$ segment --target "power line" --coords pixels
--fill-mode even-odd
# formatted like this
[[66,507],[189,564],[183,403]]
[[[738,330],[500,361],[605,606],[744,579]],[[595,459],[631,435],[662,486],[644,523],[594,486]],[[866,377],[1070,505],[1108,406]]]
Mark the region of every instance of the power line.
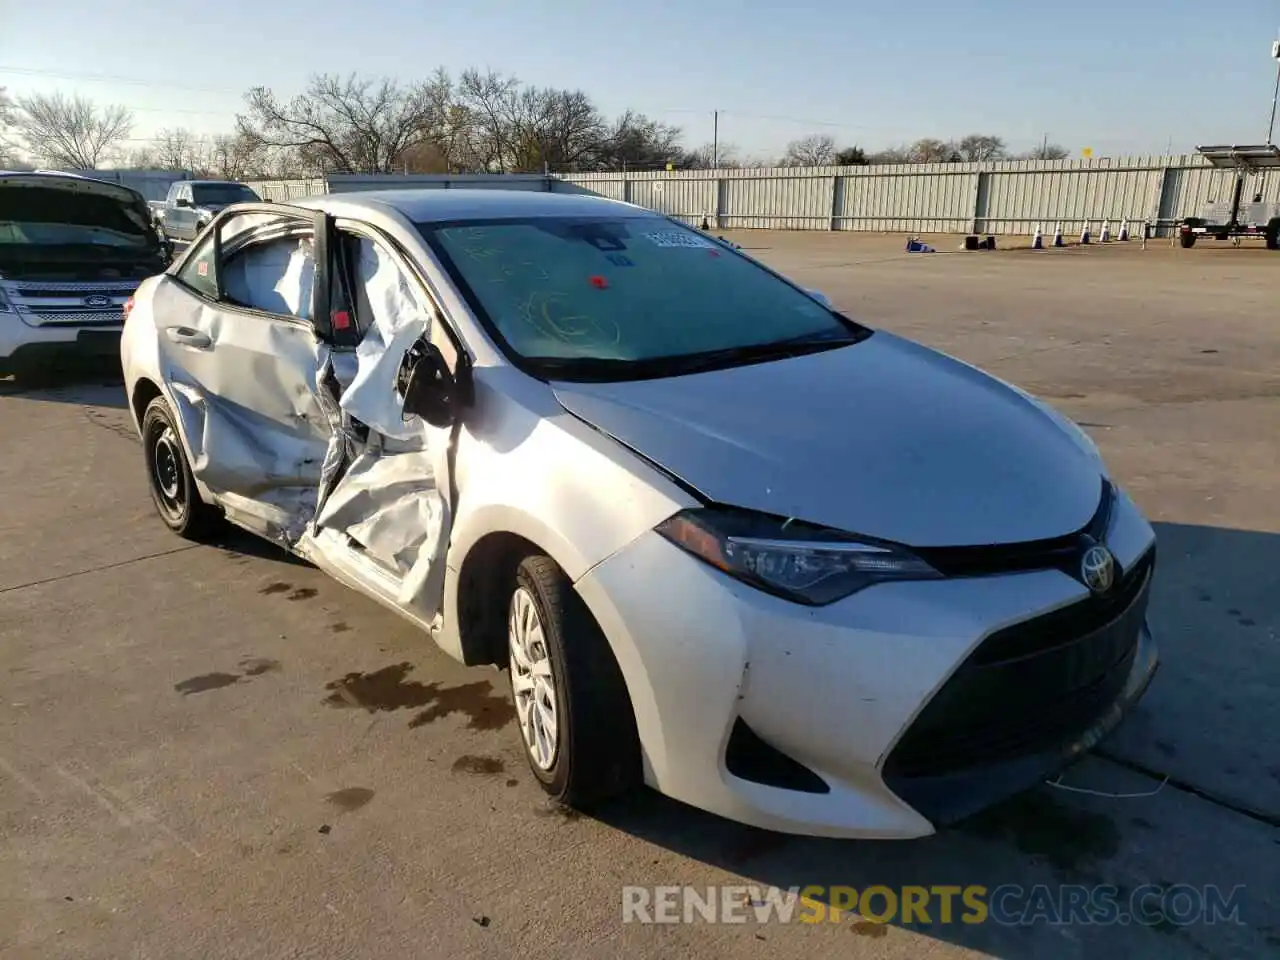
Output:
[[[107,74],[82,73],[17,67],[0,64],[0,74],[9,74],[104,83],[118,83],[154,87],[158,85],[156,80]],[[212,87],[185,85],[171,83],[166,80],[163,85],[166,89],[181,90],[194,92],[243,94],[244,90],[224,87]]]

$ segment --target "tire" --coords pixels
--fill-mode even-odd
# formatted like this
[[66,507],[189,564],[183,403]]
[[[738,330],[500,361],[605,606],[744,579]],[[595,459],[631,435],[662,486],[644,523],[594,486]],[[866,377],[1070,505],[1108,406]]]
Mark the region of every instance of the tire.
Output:
[[1188,233],[1180,234],[1180,244],[1183,249],[1190,249],[1195,245],[1197,238],[1196,234]]
[[1266,249],[1275,250],[1280,249],[1280,221],[1274,220],[1268,224],[1265,236]]
[[195,484],[175,419],[166,401],[158,396],[146,408],[142,421],[142,440],[151,496],[162,521],[174,532],[185,538],[199,542],[209,540],[221,530],[225,521],[219,510],[203,501]]
[[[548,556],[532,555],[521,561],[508,594],[508,658],[518,726],[530,769],[545,792],[559,802],[580,809],[626,792],[640,784],[640,750],[633,709],[621,672],[604,635],[561,569]],[[547,737],[547,706],[554,710],[554,737]]]

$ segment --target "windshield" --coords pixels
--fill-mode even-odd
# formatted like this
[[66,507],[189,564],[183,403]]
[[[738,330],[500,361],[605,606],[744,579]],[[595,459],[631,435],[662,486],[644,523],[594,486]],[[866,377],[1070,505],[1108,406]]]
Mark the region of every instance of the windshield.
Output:
[[156,244],[157,240],[147,212],[140,207],[104,196],[72,192],[66,190],[25,186],[0,189],[0,244],[37,247],[66,245],[134,248]]
[[538,218],[419,224],[419,228],[477,314],[508,353],[530,370],[565,379],[606,367],[626,377],[630,368],[655,368],[659,376],[664,362],[713,354],[720,367],[750,361],[754,349],[771,345],[822,342],[825,349],[848,342],[866,332],[751,260],[693,230],[662,218],[640,216],[619,218]]
[[244,184],[236,183],[206,183],[192,185],[194,204],[199,205],[215,204],[226,205],[234,203],[259,201],[260,197],[251,189]]

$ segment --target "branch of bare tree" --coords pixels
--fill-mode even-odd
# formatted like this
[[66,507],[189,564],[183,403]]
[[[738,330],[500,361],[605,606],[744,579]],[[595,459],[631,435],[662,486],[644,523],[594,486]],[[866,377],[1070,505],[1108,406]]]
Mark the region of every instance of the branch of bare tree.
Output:
[[17,98],[11,122],[25,150],[34,157],[49,165],[88,170],[95,169],[104,158],[127,139],[133,124],[132,114],[126,107],[119,105],[98,106],[92,101],[81,96],[67,97],[57,92],[50,94],[31,94]]

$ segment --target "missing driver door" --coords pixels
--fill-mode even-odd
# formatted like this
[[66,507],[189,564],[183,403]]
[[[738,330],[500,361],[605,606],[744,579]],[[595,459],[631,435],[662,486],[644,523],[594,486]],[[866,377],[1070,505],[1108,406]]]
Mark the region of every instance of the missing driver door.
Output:
[[404,415],[402,398],[396,392],[397,375],[405,353],[419,337],[439,338],[437,310],[422,285],[391,244],[369,232],[352,229],[335,234],[334,339],[345,347],[338,374],[341,437],[331,448],[315,523],[317,543],[329,561],[414,617],[428,622],[438,611],[443,587],[444,552],[450,530],[449,461],[450,431]]

